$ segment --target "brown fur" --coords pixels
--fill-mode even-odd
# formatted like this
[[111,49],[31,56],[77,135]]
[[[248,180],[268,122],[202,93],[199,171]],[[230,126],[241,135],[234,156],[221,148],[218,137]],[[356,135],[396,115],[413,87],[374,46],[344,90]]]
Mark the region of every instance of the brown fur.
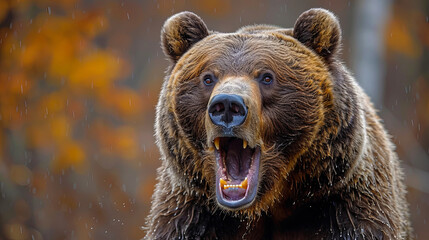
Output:
[[[172,16],[165,24],[162,31],[162,43],[164,51],[173,63],[164,82],[157,108],[156,129],[157,143],[160,149],[162,164],[158,171],[158,181],[153,197],[152,208],[147,220],[147,239],[168,239],[175,238],[200,239],[411,239],[411,232],[402,173],[393,146],[368,98],[338,59],[341,35],[339,23],[333,14],[323,9],[312,9],[300,15],[293,29],[283,29],[275,26],[261,25],[243,27],[235,33],[224,34],[208,31],[203,21],[193,13],[185,12]],[[215,163],[212,141],[219,129],[211,123],[207,113],[207,104],[216,93],[235,93],[243,98],[249,112],[245,122],[234,130],[235,135],[249,140],[249,146],[261,146],[261,158],[258,193],[254,202],[246,208],[234,211],[218,206],[215,197]],[[275,77],[273,84],[266,86],[255,80],[264,71],[270,71]],[[208,72],[216,77],[216,85],[209,87],[204,85],[201,78]]]

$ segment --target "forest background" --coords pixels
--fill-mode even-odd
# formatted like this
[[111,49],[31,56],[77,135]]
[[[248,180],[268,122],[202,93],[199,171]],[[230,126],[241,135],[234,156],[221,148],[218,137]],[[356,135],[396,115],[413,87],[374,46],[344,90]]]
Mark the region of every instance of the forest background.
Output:
[[292,28],[299,14],[312,7],[324,7],[334,12],[339,18],[343,33],[342,58],[373,100],[385,125],[392,137],[405,170],[412,224],[418,239],[428,239],[429,233],[429,84],[429,1],[421,0],[301,1],[209,0],[205,1],[187,0],[116,1],[112,0],[0,0],[0,239],[138,239],[144,236],[143,225],[150,206],[157,168],[160,164],[158,150],[155,145],[153,125],[155,106],[168,62],[160,47],[160,32],[163,22],[171,15],[184,10],[193,11],[202,17],[210,29],[225,32],[235,31],[243,25],[263,23]]

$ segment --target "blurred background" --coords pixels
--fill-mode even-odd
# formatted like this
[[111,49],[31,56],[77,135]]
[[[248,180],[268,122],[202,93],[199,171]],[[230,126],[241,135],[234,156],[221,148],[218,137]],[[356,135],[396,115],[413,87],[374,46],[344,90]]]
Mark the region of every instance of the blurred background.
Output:
[[160,49],[159,36],[163,21],[173,14],[185,10],[193,11],[202,17],[210,29],[225,32],[234,31],[246,24],[263,23],[292,27],[299,14],[312,7],[324,7],[334,12],[339,18],[343,32],[342,58],[371,97],[396,145],[405,170],[412,222],[418,239],[429,239],[429,2],[425,0],[373,1],[369,0],[353,1],[336,0],[328,1],[279,1],[228,0],[220,1],[177,0],[125,1],[103,0],[0,0],[0,239],[138,239],[144,236],[142,227],[150,207],[150,199],[154,188],[156,168],[160,165],[158,150],[154,144],[153,127],[155,106],[168,62]]

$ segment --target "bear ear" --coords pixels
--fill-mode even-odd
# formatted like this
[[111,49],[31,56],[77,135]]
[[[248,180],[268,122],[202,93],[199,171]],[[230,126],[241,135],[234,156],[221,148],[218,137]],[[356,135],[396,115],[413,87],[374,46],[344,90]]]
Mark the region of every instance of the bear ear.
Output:
[[329,62],[330,58],[340,49],[341,31],[339,23],[334,14],[327,10],[319,8],[314,8],[302,13],[297,20],[294,27],[293,36],[306,46],[312,49],[326,60]]
[[174,63],[194,44],[209,35],[209,32],[205,24],[201,18],[195,14],[191,12],[182,12],[172,16],[165,22],[161,32],[161,37],[162,47],[164,52]]

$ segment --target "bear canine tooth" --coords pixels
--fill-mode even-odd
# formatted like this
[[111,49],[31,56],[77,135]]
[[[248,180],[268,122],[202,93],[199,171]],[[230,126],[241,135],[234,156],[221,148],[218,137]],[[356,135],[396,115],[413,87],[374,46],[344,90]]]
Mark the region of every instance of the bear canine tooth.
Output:
[[214,140],[214,144],[217,150],[219,150],[219,143],[220,139],[219,138],[215,138]]
[[224,187],[229,185],[227,185],[226,186],[226,181],[224,179],[220,178],[220,182],[221,188],[222,189],[226,188]]
[[244,189],[247,189],[248,181],[246,176],[245,180],[244,180],[240,183],[240,187]]
[[247,141],[243,139],[243,149],[246,149],[248,144],[248,142]]

